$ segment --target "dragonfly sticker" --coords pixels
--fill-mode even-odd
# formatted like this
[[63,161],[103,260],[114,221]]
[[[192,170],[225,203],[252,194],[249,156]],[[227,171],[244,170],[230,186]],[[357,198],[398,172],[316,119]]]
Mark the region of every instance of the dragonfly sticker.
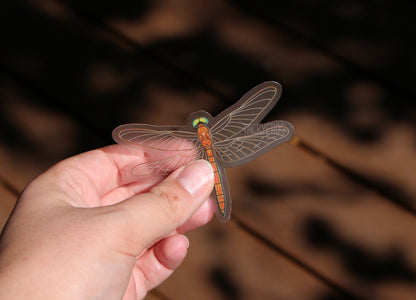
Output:
[[245,94],[239,101],[214,117],[206,111],[200,111],[189,114],[186,126],[177,127],[171,126],[158,126],[143,124],[129,124],[121,125],[113,130],[113,139],[120,144],[131,144],[150,148],[154,151],[164,152],[158,156],[164,158],[137,164],[131,168],[132,176],[166,175],[195,159],[206,159],[211,165],[214,172],[215,184],[212,194],[216,201],[216,215],[220,221],[225,222],[229,220],[231,213],[231,200],[230,193],[224,168],[234,167],[249,162],[275,147],[290,140],[295,132],[293,127],[288,121],[275,121],[264,123],[259,123],[279,100],[282,88],[278,82],[269,81],[258,85]]

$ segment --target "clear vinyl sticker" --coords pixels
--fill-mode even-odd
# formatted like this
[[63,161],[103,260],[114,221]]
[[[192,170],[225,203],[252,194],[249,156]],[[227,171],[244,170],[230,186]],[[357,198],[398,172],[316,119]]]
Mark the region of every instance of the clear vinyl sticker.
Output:
[[206,111],[193,112],[189,116],[185,126],[159,126],[133,123],[121,125],[113,130],[113,139],[120,144],[126,144],[139,145],[143,147],[148,147],[155,151],[164,151],[163,158],[134,165],[131,170],[133,176],[167,175],[179,167],[197,159],[205,159],[210,163],[214,171],[215,183],[212,195],[216,202],[216,215],[220,221],[225,222],[229,220],[231,213],[231,198],[226,176],[225,169],[246,163],[258,157],[277,146],[290,140],[295,132],[293,127],[288,121],[273,121],[266,123],[259,123],[275,105],[280,98],[282,89],[280,83],[269,81],[258,85],[245,94],[240,100],[214,117]]

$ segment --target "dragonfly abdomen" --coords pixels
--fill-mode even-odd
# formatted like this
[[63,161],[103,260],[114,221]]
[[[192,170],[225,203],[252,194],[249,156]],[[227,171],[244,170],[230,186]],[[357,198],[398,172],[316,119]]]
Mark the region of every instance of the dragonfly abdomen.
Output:
[[207,155],[209,163],[210,163],[213,169],[215,182],[214,185],[217,203],[221,213],[224,217],[226,211],[225,198],[217,163],[213,154],[211,137],[208,128],[203,124],[199,122],[199,127],[197,132],[201,143]]
[[221,182],[217,164],[214,157],[212,152],[212,148],[207,148],[206,151],[208,158],[208,160],[211,165],[213,169],[214,175],[214,185],[217,202],[223,216],[225,215],[225,200],[224,193]]

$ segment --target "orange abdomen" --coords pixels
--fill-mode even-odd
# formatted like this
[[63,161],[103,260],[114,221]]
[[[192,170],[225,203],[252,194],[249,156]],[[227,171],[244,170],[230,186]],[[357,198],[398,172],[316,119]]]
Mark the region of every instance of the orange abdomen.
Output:
[[208,160],[212,167],[214,172],[214,178],[215,182],[214,187],[218,205],[222,214],[225,215],[225,201],[224,194],[220,177],[218,170],[217,164],[212,150],[212,142],[209,130],[206,126],[200,123],[198,129],[197,133],[200,141],[206,152]]

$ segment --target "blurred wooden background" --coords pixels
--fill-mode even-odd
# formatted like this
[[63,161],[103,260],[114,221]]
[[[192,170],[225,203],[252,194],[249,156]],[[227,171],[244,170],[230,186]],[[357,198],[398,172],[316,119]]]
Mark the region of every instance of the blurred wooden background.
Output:
[[323,300],[346,299],[415,299],[416,291],[416,149],[415,119],[416,94],[413,81],[416,77],[414,3],[402,0],[358,1],[222,1],[216,0],[152,1],[11,0],[0,2],[0,223],[4,224],[20,192],[30,180],[58,161],[81,152],[112,143],[111,132],[116,125],[130,122],[182,125],[190,112],[203,109],[214,115],[238,100],[241,95],[257,84],[267,80],[274,80],[283,84],[283,97],[267,119],[286,119],[295,125],[296,137],[292,142],[277,148],[251,163],[227,171],[233,199],[233,219],[224,225],[213,220],[209,225],[190,234],[191,245],[185,262],[173,276],[149,295],[147,299],[304,299]]

